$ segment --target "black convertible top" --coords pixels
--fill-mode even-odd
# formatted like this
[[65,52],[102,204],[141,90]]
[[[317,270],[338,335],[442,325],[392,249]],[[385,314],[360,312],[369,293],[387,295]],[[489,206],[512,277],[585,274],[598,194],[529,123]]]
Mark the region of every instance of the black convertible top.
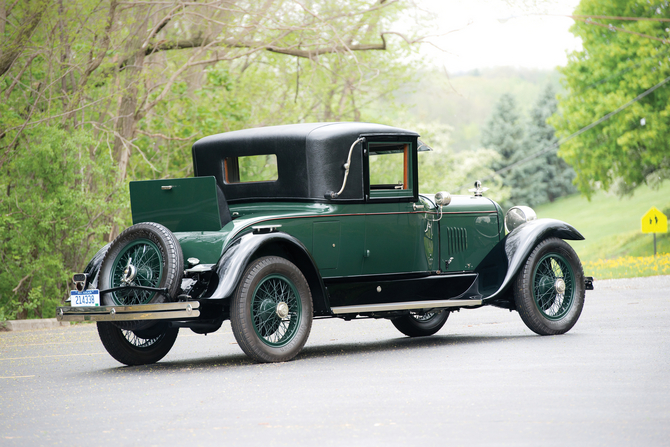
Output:
[[[346,161],[351,145],[361,136],[369,137],[377,141],[411,141],[415,143],[419,135],[411,131],[379,124],[351,122],[335,122],[286,125],[248,129],[208,136],[197,141],[192,149],[195,176],[214,176],[217,183],[224,193],[227,201],[304,199],[323,200],[326,193],[340,190],[344,174],[343,166]],[[277,160],[278,180],[269,182],[226,183],[224,172],[224,158],[276,154]],[[357,145],[352,154],[351,167],[346,189],[337,200],[363,200],[363,160],[361,145]]]

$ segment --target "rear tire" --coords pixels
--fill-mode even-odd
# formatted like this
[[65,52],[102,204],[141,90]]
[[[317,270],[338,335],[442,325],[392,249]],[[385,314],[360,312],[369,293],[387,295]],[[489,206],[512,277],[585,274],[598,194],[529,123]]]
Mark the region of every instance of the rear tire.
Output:
[[311,330],[313,311],[312,299],[309,285],[300,270],[288,260],[278,257],[264,257],[251,262],[243,274],[232,300],[230,317],[233,333],[239,345],[248,356],[259,362],[281,362],[290,360],[296,356],[305,344]]
[[391,320],[394,326],[402,333],[410,337],[416,337],[429,336],[435,334],[443,327],[447,320],[450,312],[445,310],[438,312],[430,312],[423,314],[413,312]]
[[107,352],[115,359],[121,363],[130,366],[149,364],[155,363],[165,357],[175,343],[180,328],[171,328],[164,322],[158,322],[145,329],[134,331],[123,329],[110,322],[98,322],[97,327],[100,338]]

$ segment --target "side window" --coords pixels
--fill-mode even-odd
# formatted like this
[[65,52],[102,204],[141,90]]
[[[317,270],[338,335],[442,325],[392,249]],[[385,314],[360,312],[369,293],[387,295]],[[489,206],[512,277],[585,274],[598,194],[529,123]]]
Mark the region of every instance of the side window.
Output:
[[225,183],[269,182],[278,180],[277,160],[275,154],[260,155],[236,157],[228,157],[224,159],[224,167]]
[[368,163],[369,167],[370,197],[401,197],[413,195],[412,187],[413,183],[410,148],[410,143],[375,143],[371,142],[368,147],[369,153]]

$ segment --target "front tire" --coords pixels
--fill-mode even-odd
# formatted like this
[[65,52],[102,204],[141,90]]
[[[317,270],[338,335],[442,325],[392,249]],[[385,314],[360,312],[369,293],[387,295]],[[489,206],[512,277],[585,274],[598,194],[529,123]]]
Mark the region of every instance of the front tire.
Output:
[[252,262],[244,272],[231,303],[231,324],[234,335],[239,345],[248,356],[259,362],[281,362],[290,360],[298,354],[304,345],[311,331],[313,309],[311,293],[307,281],[299,269],[288,260],[278,257],[263,257]]
[[440,312],[429,312],[422,314],[414,312],[392,319],[392,324],[402,333],[410,337],[416,337],[429,336],[435,334],[443,327],[447,320],[450,312],[448,311],[442,311]]
[[105,348],[112,357],[121,363],[130,366],[149,364],[155,363],[165,357],[175,343],[180,328],[171,328],[164,322],[156,323],[145,329],[134,331],[123,329],[111,322],[98,322],[97,327],[100,338]]
[[516,307],[522,319],[529,329],[540,335],[554,335],[566,333],[575,325],[583,309],[585,295],[584,276],[580,260],[570,245],[558,238],[549,238],[539,243],[528,258],[524,267],[518,275],[515,283],[514,296]]

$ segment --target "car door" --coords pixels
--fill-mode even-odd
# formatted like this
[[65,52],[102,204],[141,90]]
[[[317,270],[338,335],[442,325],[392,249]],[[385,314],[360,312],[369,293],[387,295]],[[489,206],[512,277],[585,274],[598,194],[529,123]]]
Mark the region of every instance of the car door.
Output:
[[423,204],[419,201],[418,194],[416,140],[381,140],[369,139],[365,153],[367,173],[366,186],[365,241],[362,271],[363,275],[375,275],[413,273],[430,269],[428,259],[433,260],[426,253],[424,237],[426,226],[426,215],[421,211]]

